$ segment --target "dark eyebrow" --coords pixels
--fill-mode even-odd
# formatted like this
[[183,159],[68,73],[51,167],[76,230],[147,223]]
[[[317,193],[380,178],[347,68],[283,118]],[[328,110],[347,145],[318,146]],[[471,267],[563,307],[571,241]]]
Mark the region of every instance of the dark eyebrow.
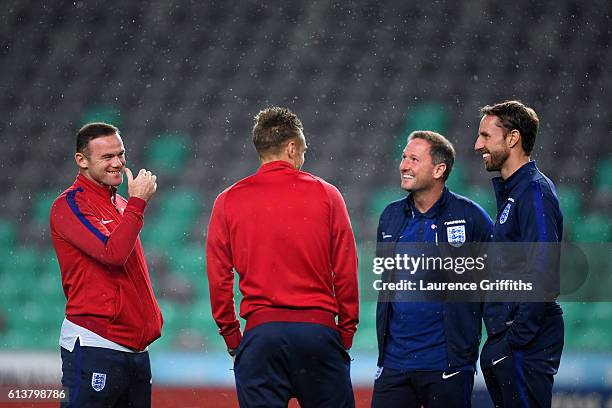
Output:
[[105,158],[110,157],[117,156],[125,154],[125,150],[123,150],[118,153],[115,154],[111,153],[103,154],[101,157]]

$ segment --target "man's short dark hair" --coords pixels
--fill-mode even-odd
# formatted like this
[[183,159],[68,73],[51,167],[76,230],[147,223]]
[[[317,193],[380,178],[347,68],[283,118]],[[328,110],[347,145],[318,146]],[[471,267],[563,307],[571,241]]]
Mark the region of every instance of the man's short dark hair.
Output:
[[521,135],[521,144],[525,154],[530,155],[534,146],[539,126],[539,119],[535,111],[531,108],[516,100],[510,100],[490,106],[485,106],[480,109],[481,115],[493,115],[498,117],[506,130],[504,136],[509,132],[515,129],[519,131]]
[[110,136],[114,134],[120,135],[119,129],[112,125],[102,122],[95,122],[86,124],[78,131],[76,139],[76,152],[86,154],[89,142],[90,141],[99,137]]
[[252,133],[252,137],[254,145],[260,157],[270,153],[277,154],[284,142],[291,139],[298,138],[303,128],[302,124],[298,117],[288,109],[283,107],[269,107],[259,112],[255,117],[255,123]]
[[413,131],[407,138],[408,143],[414,139],[421,139],[427,141],[430,146],[430,154],[433,164],[436,165],[443,163],[446,165],[446,169],[443,175],[443,180],[447,180],[452,170],[455,158],[455,149],[450,141],[440,134],[432,131]]

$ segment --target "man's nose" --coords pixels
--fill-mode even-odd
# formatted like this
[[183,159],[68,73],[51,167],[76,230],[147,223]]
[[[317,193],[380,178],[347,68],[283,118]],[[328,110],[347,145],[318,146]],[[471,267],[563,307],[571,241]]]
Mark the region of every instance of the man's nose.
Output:
[[474,145],[474,150],[477,151],[478,151],[484,147],[483,143],[482,142],[480,137],[477,137],[477,138]]

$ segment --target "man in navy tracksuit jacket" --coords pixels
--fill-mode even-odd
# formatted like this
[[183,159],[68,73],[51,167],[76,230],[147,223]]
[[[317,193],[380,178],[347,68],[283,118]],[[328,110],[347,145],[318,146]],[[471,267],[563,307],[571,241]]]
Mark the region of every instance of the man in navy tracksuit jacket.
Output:
[[[498,215],[494,229],[495,248],[502,252],[501,262],[491,268],[494,274],[514,273],[516,278],[534,278],[536,285],[551,285],[554,291],[559,271],[559,253],[557,245],[544,243],[556,243],[562,240],[563,222],[554,184],[529,159],[540,122],[534,110],[516,101],[509,101],[492,106],[481,108],[482,117],[475,149],[482,154],[487,171],[501,171],[501,177],[492,179],[497,201]],[[486,302],[484,308],[484,317],[488,338],[481,355],[481,365],[489,392],[496,407],[551,407],[553,378],[559,366],[563,345],[563,323],[561,307],[554,300],[557,292],[551,296],[531,299],[527,302]],[[536,252],[529,255],[533,247],[539,244]],[[524,243],[517,251],[516,243]]]
[[[377,309],[378,367],[372,402],[372,407],[471,407],[471,395],[481,333],[481,302],[446,302],[441,298],[432,299],[415,294],[410,297],[380,292]],[[416,131],[409,136],[400,167],[402,188],[412,193],[406,198],[390,203],[381,214],[378,230],[377,257],[394,257],[398,255],[442,257],[449,256],[477,256],[475,246],[465,244],[471,242],[488,242],[492,232],[492,222],[486,213],[474,202],[450,192],[444,184],[452,168],[455,154],[452,145],[442,135],[427,131]],[[400,271],[385,271],[383,282],[399,282],[403,277]],[[428,279],[436,271],[420,270],[411,276]]]

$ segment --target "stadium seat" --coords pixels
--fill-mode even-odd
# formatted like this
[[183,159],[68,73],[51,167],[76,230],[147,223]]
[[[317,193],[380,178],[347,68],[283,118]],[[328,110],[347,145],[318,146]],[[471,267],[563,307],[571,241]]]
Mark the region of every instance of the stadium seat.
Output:
[[596,166],[595,173],[595,188],[601,191],[612,192],[612,159],[605,159],[598,162]]
[[557,191],[564,220],[564,223],[572,226],[577,223],[582,218],[583,202],[583,195],[580,189],[572,185],[565,184],[557,187]]
[[32,287],[32,290],[35,291],[36,295],[46,299],[53,299],[59,302],[64,302],[64,297],[61,278],[61,273],[55,253],[53,250],[49,250],[45,254],[43,258],[41,258],[41,268],[35,283]]
[[582,344],[584,332],[587,325],[586,320],[589,313],[589,305],[585,303],[571,302],[563,302],[561,306],[563,310],[563,316],[565,328],[565,347],[570,350],[580,348]]
[[[15,243],[16,235],[16,230],[14,225],[8,220],[0,219],[0,255],[4,260],[8,260],[11,252]],[[7,262],[0,262],[0,278],[6,269]]]
[[168,175],[177,175],[183,171],[188,156],[188,152],[190,148],[190,141],[186,135],[178,133],[172,134],[165,134],[155,137],[148,145],[146,153],[147,154],[146,161],[147,165],[155,174]]
[[10,256],[6,261],[6,273],[25,285],[23,290],[29,290],[31,280],[37,275],[41,266],[41,255],[36,248],[29,248],[22,246],[17,248],[16,248],[11,252]]
[[59,195],[59,191],[54,191],[51,190],[38,193],[32,204],[32,219],[40,225],[45,226],[49,226],[49,218],[51,207],[54,201]]
[[402,133],[396,137],[393,152],[395,158],[400,159],[409,134],[414,131],[421,130],[431,130],[445,135],[448,121],[448,118],[445,106],[441,104],[433,102],[425,102],[411,107],[407,110],[404,129]]
[[497,215],[497,210],[495,198],[492,188],[488,188],[481,186],[473,185],[466,189],[465,196],[479,204],[487,213],[494,222]]
[[460,161],[456,161],[453,166],[452,171],[446,183],[449,189],[454,192],[461,195],[465,195],[467,192],[466,177],[465,170],[463,165]]
[[169,252],[167,256],[167,261],[170,273],[175,274],[181,277],[187,281],[189,285],[194,287],[198,297],[202,297],[208,299],[209,293],[207,281],[205,260],[204,253],[204,248],[203,244],[196,244],[192,243]]
[[593,243],[598,242],[610,242],[612,239],[612,221],[609,216],[602,214],[588,214],[586,217],[573,225],[573,231],[572,235],[574,240],[582,243],[589,242]]
[[373,351],[377,350],[376,329],[376,313],[377,301],[362,301],[360,305],[360,322],[358,326],[358,329],[354,338],[354,347],[358,348],[362,350]]
[[15,227],[13,223],[6,219],[0,219],[0,253],[5,254],[6,249],[12,248],[15,242],[16,235],[16,231]]
[[392,187],[387,187],[381,188],[374,192],[372,194],[369,201],[368,209],[368,213],[378,224],[378,219],[382,213],[385,207],[393,201],[398,200],[406,196],[405,192],[398,186],[394,186]]
[[192,230],[201,210],[201,206],[197,192],[190,189],[180,189],[168,192],[156,198],[157,206],[156,210],[143,230],[141,234],[142,241],[159,249],[163,249],[167,252],[172,249],[180,247],[183,243],[192,239]]
[[122,124],[121,119],[121,115],[119,107],[110,105],[100,105],[91,107],[84,112],[82,116],[80,121],[82,125],[92,122],[104,122],[115,126],[121,129]]
[[447,111],[445,105],[434,102],[426,102],[410,108],[407,113],[407,119],[404,134],[406,137],[411,132],[417,130],[431,130],[442,134],[446,134],[448,121]]

